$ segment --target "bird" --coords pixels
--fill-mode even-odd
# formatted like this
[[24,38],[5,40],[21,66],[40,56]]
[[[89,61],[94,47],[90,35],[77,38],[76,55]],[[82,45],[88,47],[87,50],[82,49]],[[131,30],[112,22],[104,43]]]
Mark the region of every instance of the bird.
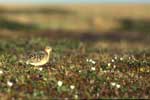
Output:
[[52,50],[52,47],[48,46],[46,46],[44,50],[45,51],[41,51],[32,53],[29,55],[28,56],[25,63],[28,65],[39,66],[46,65],[44,64],[48,63]]

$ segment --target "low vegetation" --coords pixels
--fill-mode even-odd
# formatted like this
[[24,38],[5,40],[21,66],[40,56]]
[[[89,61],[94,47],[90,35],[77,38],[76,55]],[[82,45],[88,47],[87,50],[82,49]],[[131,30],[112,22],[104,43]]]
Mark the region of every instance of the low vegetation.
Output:
[[[76,99],[87,98],[150,98],[149,92],[150,86],[149,82],[150,64],[150,48],[144,45],[135,47],[131,47],[126,41],[117,43],[107,41],[103,42],[99,41],[94,42],[75,40],[63,39],[59,39],[59,41],[52,40],[48,40],[48,38],[38,38],[27,39],[9,40],[1,40],[0,45],[1,52],[0,59],[0,95],[1,99],[7,99],[14,98],[27,99],[31,98],[35,99],[60,98],[72,98]],[[24,55],[30,51],[35,51],[40,50],[47,45],[51,45],[53,48],[53,52],[49,63],[43,66],[36,67],[24,64],[19,62],[20,58]]]

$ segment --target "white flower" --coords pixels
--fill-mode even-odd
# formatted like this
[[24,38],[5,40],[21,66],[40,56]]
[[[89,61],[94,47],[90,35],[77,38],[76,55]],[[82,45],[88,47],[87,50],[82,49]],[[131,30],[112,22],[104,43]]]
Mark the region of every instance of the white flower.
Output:
[[121,62],[123,59],[121,56],[120,58]]
[[127,58],[130,60],[131,58],[132,57]]
[[7,81],[7,85],[10,87],[14,86],[12,85],[14,84],[10,81]]
[[91,70],[94,71],[97,69],[95,67],[91,67]]
[[0,74],[3,74],[3,72],[4,71],[0,70]]
[[89,59],[86,59],[87,62],[89,62]]
[[113,57],[117,60],[118,57],[117,56]]
[[44,69],[41,67],[37,69],[40,71],[42,71]]
[[108,63],[109,68],[111,65],[111,63]]
[[63,83],[62,81],[58,81],[57,84],[60,88],[61,87]]
[[115,62],[113,58],[112,61],[113,62]]
[[75,97],[73,98],[78,99],[78,95],[77,94],[73,96]]
[[107,71],[105,70],[102,72],[107,73]]
[[76,87],[74,85],[70,85],[70,87],[72,90]]
[[117,84],[115,82],[111,82],[111,85],[114,86]]
[[80,73],[83,71],[79,70],[79,74]]
[[114,70],[116,67],[116,65],[113,65]]
[[114,83],[116,82],[111,82],[111,85],[117,87],[115,88],[120,88],[121,87],[120,84]]
[[89,58],[89,62],[92,62],[94,60],[90,59]]
[[115,87],[120,88],[120,85],[118,84],[115,85],[117,86]]
[[95,61],[91,59],[86,59],[86,61],[92,63],[92,64],[96,64],[96,61]]
[[94,61],[90,62],[93,64],[96,64],[96,62]]

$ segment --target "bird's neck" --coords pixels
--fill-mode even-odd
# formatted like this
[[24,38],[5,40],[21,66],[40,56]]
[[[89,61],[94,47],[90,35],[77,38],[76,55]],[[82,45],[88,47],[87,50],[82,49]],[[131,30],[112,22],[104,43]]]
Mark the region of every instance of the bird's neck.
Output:
[[47,55],[48,53],[48,59],[50,56],[50,52],[46,51]]

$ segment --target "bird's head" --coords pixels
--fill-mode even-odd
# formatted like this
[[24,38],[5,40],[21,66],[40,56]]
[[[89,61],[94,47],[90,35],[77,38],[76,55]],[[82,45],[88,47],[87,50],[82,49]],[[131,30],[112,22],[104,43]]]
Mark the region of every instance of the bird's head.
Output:
[[48,46],[46,46],[45,49],[46,52],[49,53],[52,51],[52,47]]

